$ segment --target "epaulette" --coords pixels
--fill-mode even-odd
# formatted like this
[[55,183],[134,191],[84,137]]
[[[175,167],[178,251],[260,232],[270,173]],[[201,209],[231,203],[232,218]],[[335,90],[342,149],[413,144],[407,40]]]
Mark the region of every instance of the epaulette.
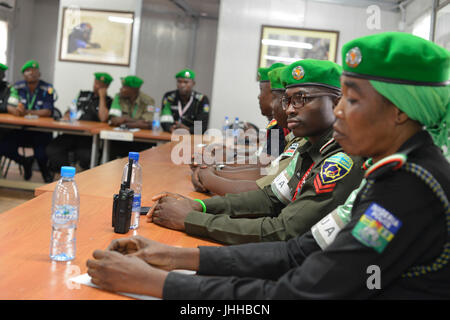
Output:
[[203,99],[203,94],[199,93],[196,93],[195,95],[195,99],[197,99],[199,101]]
[[266,127],[266,129],[270,129],[277,125],[277,121],[274,119],[269,122],[269,123]]

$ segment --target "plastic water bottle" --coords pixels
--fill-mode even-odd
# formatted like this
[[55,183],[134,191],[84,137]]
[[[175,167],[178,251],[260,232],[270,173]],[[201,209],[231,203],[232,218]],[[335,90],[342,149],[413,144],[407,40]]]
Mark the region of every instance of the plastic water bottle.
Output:
[[233,125],[232,129],[233,135],[234,138],[237,139],[239,135],[239,119],[240,118],[236,117],[234,122]]
[[75,98],[70,105],[69,108],[69,118],[71,123],[75,122],[77,119],[77,102]]
[[[129,152],[129,159],[133,159],[132,173],[131,177],[130,188],[134,191],[134,195],[132,207],[132,213],[130,225],[130,229],[136,229],[139,227],[140,215],[141,203],[142,181],[142,168],[138,162],[139,158],[139,152]],[[127,180],[128,172],[128,162],[124,167],[122,179],[122,182],[125,182]]]
[[152,123],[152,129],[153,133],[159,133],[161,132],[160,115],[160,109],[158,108],[155,109],[154,117]]
[[75,171],[75,167],[61,167],[61,177],[56,186],[53,194],[52,207],[52,231],[50,247],[50,258],[55,261],[69,261],[75,258],[76,250],[76,232],[79,215],[80,200],[76,183],[74,179]]
[[227,135],[227,130],[231,129],[230,128],[230,124],[229,117],[227,116],[225,116],[225,119],[223,123],[222,129],[222,133],[225,138]]

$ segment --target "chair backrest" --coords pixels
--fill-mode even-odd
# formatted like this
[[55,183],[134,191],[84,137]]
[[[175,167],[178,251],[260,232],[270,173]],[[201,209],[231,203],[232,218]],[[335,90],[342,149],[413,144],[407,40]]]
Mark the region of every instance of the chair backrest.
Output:
[[58,120],[62,118],[62,114],[60,110],[58,108],[54,107],[53,110],[52,117],[56,120]]

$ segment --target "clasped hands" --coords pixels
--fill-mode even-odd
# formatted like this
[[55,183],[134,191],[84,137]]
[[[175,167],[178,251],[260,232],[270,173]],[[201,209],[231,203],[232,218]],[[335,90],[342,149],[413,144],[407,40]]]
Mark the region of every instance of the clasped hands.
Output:
[[93,254],[93,259],[87,261],[88,273],[91,278],[92,283],[107,291],[118,292],[127,292],[152,296],[162,298],[164,283],[169,271],[176,269],[198,270],[199,262],[199,248],[179,248],[159,243],[139,236],[113,240],[106,250],[96,250]]

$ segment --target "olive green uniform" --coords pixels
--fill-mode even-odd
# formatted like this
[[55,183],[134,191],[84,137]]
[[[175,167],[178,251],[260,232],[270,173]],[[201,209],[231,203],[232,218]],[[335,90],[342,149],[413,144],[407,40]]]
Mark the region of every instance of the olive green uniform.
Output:
[[119,94],[116,94],[112,103],[109,114],[111,116],[128,116],[133,119],[144,120],[150,123],[152,122],[155,109],[155,100],[151,97],[141,92],[140,92],[134,104],[131,103],[128,99],[124,99],[120,98]]
[[[351,191],[358,187],[363,177],[362,165],[364,159],[357,157],[350,157],[344,153],[342,148],[333,140],[331,127],[314,146],[309,141],[299,148],[295,161],[274,180],[271,185],[259,190],[236,194],[228,194],[223,197],[214,197],[204,201],[207,213],[195,211],[190,212],[185,220],[185,231],[191,235],[205,237],[229,244],[269,241],[284,241],[306,232],[323,217],[345,201]],[[300,181],[305,181],[300,191],[295,195],[298,186]],[[286,201],[288,197],[292,198]]]
[[266,186],[271,184],[274,178],[276,177],[288,166],[292,159],[296,154],[299,148],[308,141],[304,138],[292,136],[291,132],[286,138],[286,146],[283,153],[276,159],[272,161],[270,166],[267,170],[267,175],[255,181],[258,187],[262,189]]
[[[127,99],[122,99],[117,93],[112,103],[109,113],[109,117],[118,116],[116,117],[127,116],[133,119],[148,121],[150,130],[155,110],[154,99],[144,93],[140,92],[134,104],[133,104]],[[118,157],[122,157],[127,156],[130,151],[139,152],[150,148],[156,144],[151,143],[140,142],[112,141],[110,149],[110,158],[114,159]]]

